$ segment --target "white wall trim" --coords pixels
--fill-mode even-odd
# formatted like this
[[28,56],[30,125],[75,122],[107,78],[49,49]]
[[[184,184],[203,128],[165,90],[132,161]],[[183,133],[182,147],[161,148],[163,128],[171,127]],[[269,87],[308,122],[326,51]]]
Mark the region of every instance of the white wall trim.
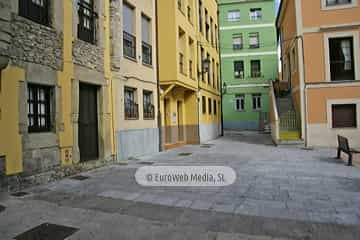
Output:
[[349,129],[347,128],[332,128],[333,123],[332,120],[332,105],[339,104],[356,104],[357,125],[357,127],[353,129],[359,129],[360,125],[360,99],[333,99],[331,100],[327,100],[327,120],[328,128],[335,131],[346,129]]
[[269,24],[256,24],[244,25],[232,26],[228,26],[220,27],[221,32],[222,31],[227,30],[246,29],[261,28],[270,27],[274,27],[275,29],[275,23],[271,23]]
[[270,51],[266,52],[256,52],[248,53],[250,52],[244,53],[237,53],[225,54],[221,54],[221,58],[225,58],[238,57],[255,56],[268,55],[278,55],[278,52],[276,51]]
[[352,3],[348,4],[341,4],[333,6],[326,6],[326,0],[321,0],[321,10],[326,11],[341,9],[352,8],[357,7],[358,3],[357,0],[352,0]]
[[355,30],[356,31],[337,32],[325,33],[323,38],[324,44],[324,48],[325,68],[325,81],[330,82],[331,82],[330,64],[329,51],[329,39],[331,38],[346,37],[353,37],[353,41],[354,47],[353,45],[354,57],[355,77],[355,79],[360,79],[360,65],[359,67],[360,61],[360,55],[359,51],[360,47],[359,36],[359,32]]
[[259,87],[268,87],[271,85],[269,84],[240,84],[236,85],[228,85],[227,88],[244,88]]
[[358,27],[360,26],[360,22],[352,22],[354,23],[349,23],[333,25],[325,25],[318,27],[311,27],[305,28],[303,29],[304,33],[312,33],[321,32],[323,30],[339,30],[345,28],[353,28]]
[[323,83],[311,84],[307,84],[306,87],[307,89],[328,88],[346,87],[360,87],[360,81],[352,82],[354,81],[346,81],[348,82],[343,82],[335,83],[337,82],[327,83],[328,82]]

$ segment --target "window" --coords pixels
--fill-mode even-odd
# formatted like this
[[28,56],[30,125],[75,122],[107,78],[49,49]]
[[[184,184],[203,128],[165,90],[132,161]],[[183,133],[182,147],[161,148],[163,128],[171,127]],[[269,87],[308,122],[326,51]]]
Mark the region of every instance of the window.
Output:
[[191,60],[189,60],[189,76],[190,78],[194,78],[193,73],[193,61]]
[[355,80],[354,60],[353,37],[346,37],[342,38],[330,38],[329,41],[330,68],[331,81],[351,80]]
[[210,27],[208,20],[208,12],[206,8],[205,10],[205,28],[206,40],[209,41]]
[[262,106],[261,98],[261,94],[253,94],[252,96],[253,106],[252,104],[253,110],[259,111],[257,110],[261,110]]
[[154,119],[155,117],[155,109],[153,103],[153,92],[151,91],[144,90],[143,93],[143,109],[144,119]]
[[215,87],[215,80],[216,82],[215,75],[216,77],[215,70],[216,72],[215,65],[215,61],[216,60],[212,59],[212,81],[214,89]]
[[240,10],[232,10],[228,11],[228,20],[229,22],[240,21]]
[[243,48],[243,39],[242,34],[234,34],[232,38],[234,39],[232,39],[233,41],[233,50],[239,50]]
[[217,50],[218,46],[218,28],[216,24],[215,25],[215,47]]
[[84,41],[88,42],[92,44],[95,44],[96,37],[95,26],[95,20],[97,16],[97,15],[94,11],[93,0],[79,0],[79,5],[78,14],[79,18],[78,31],[78,38]]
[[180,73],[185,74],[184,65],[184,55],[181,53],[179,53],[179,69]]
[[244,77],[244,62],[242,61],[235,61],[234,64],[234,74],[235,78],[239,78],[243,79]]
[[134,9],[130,6],[124,2],[123,7],[123,55],[125,56],[136,60],[136,38],[134,35]]
[[351,4],[352,2],[352,0],[326,0],[326,6],[334,6],[338,5]]
[[252,48],[259,48],[259,33],[250,33],[249,36],[249,47]]
[[206,97],[204,96],[202,96],[202,111],[204,115],[206,112]]
[[214,45],[214,40],[213,25],[213,20],[214,19],[210,18],[210,33],[211,43],[213,47]]
[[212,102],[211,98],[208,98],[208,113],[211,114],[212,112]]
[[[209,67],[207,75],[208,79],[206,80],[208,80],[208,84],[211,84],[212,79],[211,81],[211,75],[212,69],[211,68],[211,64],[209,64]],[[211,60],[210,59],[210,56],[211,55],[207,54],[207,59]]]
[[256,20],[261,20],[262,18],[262,9],[260,8],[253,8],[251,9],[250,10],[250,19],[255,21]]
[[151,19],[144,15],[142,15],[142,60],[143,64],[152,65],[152,55],[151,36],[150,30],[151,26]]
[[200,64],[200,73],[202,81],[205,81],[204,76],[203,68],[204,70],[204,68],[202,60],[204,60],[205,55],[204,50],[204,49],[202,46],[200,49],[201,54],[200,52],[201,59]]
[[125,119],[138,119],[138,105],[136,102],[135,96],[136,94],[136,89],[128,87],[125,87],[124,94]]
[[334,104],[336,105],[332,105],[332,127],[335,128],[356,128],[357,126],[356,108],[356,104]]
[[27,18],[37,23],[44,25],[49,25],[49,14],[48,16],[49,10],[49,0],[19,0],[19,15],[23,17]]
[[238,111],[244,111],[245,109],[245,96],[243,95],[236,95],[235,98],[235,110]]
[[192,10],[190,6],[188,6],[187,9],[187,17],[189,22],[191,23],[192,21],[192,16],[191,18],[192,14]]
[[251,76],[252,78],[256,78],[261,77],[261,64],[260,60],[251,60],[250,65],[251,63]]
[[217,115],[217,107],[216,100],[213,101],[214,111],[214,115]]
[[28,132],[46,132],[51,130],[51,111],[50,102],[51,88],[47,86],[37,85],[33,84],[29,84],[28,87]]
[[199,31],[202,32],[203,32],[203,21],[202,17],[203,19],[202,12],[202,1],[199,1],[199,10],[198,8],[199,12]]

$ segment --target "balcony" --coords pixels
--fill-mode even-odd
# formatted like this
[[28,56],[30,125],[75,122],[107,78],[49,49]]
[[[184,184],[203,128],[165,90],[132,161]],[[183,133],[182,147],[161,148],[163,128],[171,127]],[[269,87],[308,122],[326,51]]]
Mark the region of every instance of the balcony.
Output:
[[142,42],[142,63],[146,65],[152,65],[152,46],[149,44],[145,42]]
[[138,104],[134,102],[125,102],[125,119],[130,120],[135,120],[139,118],[138,109]]
[[146,104],[148,105],[144,105],[144,110],[143,115],[144,113],[144,119],[154,119],[155,117],[155,108],[153,104]]

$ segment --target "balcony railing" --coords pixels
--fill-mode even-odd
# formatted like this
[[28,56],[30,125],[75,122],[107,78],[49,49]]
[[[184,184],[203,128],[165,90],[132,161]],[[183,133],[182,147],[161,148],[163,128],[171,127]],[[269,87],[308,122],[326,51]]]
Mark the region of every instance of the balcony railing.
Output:
[[155,109],[154,105],[150,104],[146,104],[145,106],[144,104],[144,118],[147,119],[154,119],[155,117]]
[[255,72],[251,72],[251,76],[249,77],[254,78],[261,78],[262,76],[260,71],[253,71]]
[[138,104],[134,102],[125,102],[125,119],[138,119],[139,116],[138,111]]
[[123,34],[123,48],[124,56],[126,56],[133,59],[136,59],[136,37],[131,34],[124,31]]
[[78,38],[84,41],[94,44],[96,43],[96,18],[98,17],[97,13],[93,11],[93,6],[83,1],[79,1],[78,18],[79,16],[78,31]]
[[152,65],[152,46],[149,44],[145,42],[142,42],[142,63],[148,65]]

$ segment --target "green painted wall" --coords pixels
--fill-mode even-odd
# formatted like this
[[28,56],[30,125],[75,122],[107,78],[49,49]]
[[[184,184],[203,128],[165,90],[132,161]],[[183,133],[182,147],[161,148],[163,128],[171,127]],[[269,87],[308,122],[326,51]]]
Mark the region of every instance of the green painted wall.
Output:
[[[258,129],[260,125],[259,120],[264,118],[259,115],[269,113],[269,108],[268,83],[272,80],[278,79],[278,63],[276,33],[275,22],[275,4],[274,0],[252,1],[218,0],[219,9],[221,56],[221,60],[223,88],[223,103],[224,125],[224,129],[248,129],[253,130]],[[261,60],[261,77],[257,78],[252,78],[250,72],[250,60]],[[234,69],[234,61],[244,61],[244,79],[235,78]],[[262,108],[260,112],[252,109],[252,94],[262,94]],[[241,112],[235,111],[235,95],[245,95],[245,110]],[[255,33],[259,33],[259,48],[253,49],[249,48],[249,33]],[[242,33],[243,41],[243,48],[239,50],[233,50],[233,35]],[[250,20],[250,8],[261,8],[263,17],[259,20]],[[228,21],[228,11],[232,10],[240,10],[240,21]]]

